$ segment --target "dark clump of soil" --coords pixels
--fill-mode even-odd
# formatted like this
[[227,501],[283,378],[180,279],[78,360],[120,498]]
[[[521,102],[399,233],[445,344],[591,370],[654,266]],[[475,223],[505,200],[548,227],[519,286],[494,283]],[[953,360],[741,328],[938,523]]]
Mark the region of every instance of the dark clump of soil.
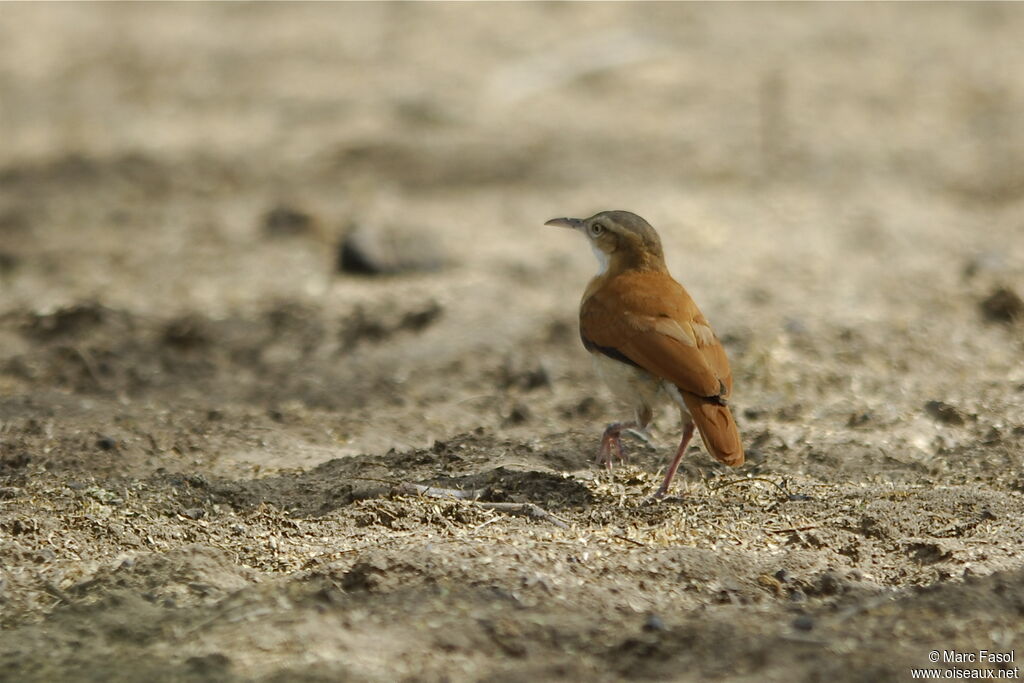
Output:
[[265,234],[271,237],[284,237],[307,236],[313,232],[315,224],[313,216],[303,210],[287,205],[278,205],[268,211],[263,218],[263,229]]
[[981,309],[985,317],[990,321],[1008,323],[1024,318],[1024,300],[1012,289],[1005,287],[1000,287],[987,296],[981,303]]

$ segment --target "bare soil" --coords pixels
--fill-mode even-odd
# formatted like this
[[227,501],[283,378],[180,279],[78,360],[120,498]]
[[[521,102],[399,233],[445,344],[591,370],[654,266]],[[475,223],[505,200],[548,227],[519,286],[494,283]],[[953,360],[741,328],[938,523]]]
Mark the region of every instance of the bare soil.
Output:
[[[623,680],[907,680],[933,650],[1024,652],[1024,321],[1024,7],[1017,5],[631,5],[613,4],[3,5],[0,9],[0,634],[0,679],[15,681]],[[575,333],[576,302],[595,266],[586,245],[543,220],[605,209],[632,209],[660,228],[670,264],[725,340],[735,370],[735,407],[750,462],[728,472],[694,446],[667,501],[649,500],[678,437],[674,413],[657,417],[652,444],[630,441],[630,462],[608,474],[591,466],[602,425],[624,415],[599,385]],[[406,484],[477,491],[477,502],[411,494]],[[531,503],[551,514],[539,519],[482,503]],[[338,250],[353,241],[371,266]]]

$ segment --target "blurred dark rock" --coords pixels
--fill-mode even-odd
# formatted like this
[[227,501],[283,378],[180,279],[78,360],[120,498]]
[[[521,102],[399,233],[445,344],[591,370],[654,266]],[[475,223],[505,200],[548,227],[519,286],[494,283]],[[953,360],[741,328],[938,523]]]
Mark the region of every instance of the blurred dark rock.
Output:
[[920,564],[932,564],[949,559],[952,555],[952,551],[937,542],[925,540],[923,541],[913,541],[904,543],[904,548],[911,559]]
[[20,259],[15,255],[9,252],[4,251],[0,251],[0,274],[10,273],[18,267],[20,263]]
[[504,389],[516,388],[527,392],[542,388],[548,388],[553,385],[551,373],[544,361],[533,358],[508,357],[502,367],[500,382]]
[[163,332],[162,339],[165,345],[180,350],[189,350],[207,346],[211,340],[211,334],[205,321],[197,316],[185,316],[169,322]]
[[871,422],[873,415],[870,411],[863,411],[865,412],[852,413],[847,420],[847,426],[852,428],[861,427]]
[[41,314],[33,314],[25,327],[25,331],[37,338],[51,338],[69,335],[77,335],[97,326],[105,320],[109,311],[101,305],[93,302],[88,302],[64,307],[51,313]]
[[528,406],[523,403],[516,403],[512,408],[504,422],[505,425],[519,425],[527,422],[531,419],[532,414]]
[[1013,290],[1007,287],[998,287],[981,302],[981,311],[986,319],[993,322],[1008,323],[1024,318],[1024,300]]
[[581,417],[594,417],[600,414],[601,410],[601,404],[592,396],[587,396],[577,402],[565,405],[560,408],[560,414],[564,417],[571,419]]
[[348,231],[338,247],[336,267],[340,273],[369,276],[390,275],[412,272],[428,272],[442,270],[446,260],[439,244],[430,232],[422,231],[411,231],[371,226],[358,226]]
[[993,445],[1001,442],[1003,438],[1002,433],[996,426],[990,426],[981,440],[982,443],[988,445]]
[[813,594],[821,596],[827,596],[836,595],[844,592],[847,588],[847,581],[835,571],[830,569],[825,571],[818,575],[809,588]]
[[222,653],[218,652],[199,656],[194,656],[187,659],[185,663],[188,670],[195,675],[204,677],[207,680],[211,680],[218,679],[226,675],[232,664],[231,659]]
[[268,211],[263,218],[263,230],[265,235],[269,237],[292,237],[308,235],[313,231],[315,224],[314,218],[308,213],[285,204],[281,204]]
[[106,451],[114,450],[117,446],[117,441],[113,437],[107,436],[100,436],[96,442],[96,446],[100,449]]
[[431,325],[440,317],[443,310],[439,303],[435,301],[430,301],[423,307],[405,312],[399,322],[398,327],[399,330],[407,330],[417,332],[424,330]]
[[347,351],[352,349],[364,342],[381,342],[401,332],[421,332],[431,326],[442,316],[444,309],[437,301],[431,300],[399,312],[390,307],[384,306],[372,308],[358,306],[343,323],[340,333],[342,348]]
[[663,620],[656,614],[653,613],[648,615],[644,622],[643,629],[646,632],[662,631],[667,630]]
[[935,420],[946,424],[959,426],[965,423],[964,416],[960,410],[953,406],[944,402],[936,400],[932,400],[927,402],[924,407],[926,412]]
[[386,560],[382,558],[371,556],[366,560],[356,563],[342,578],[340,587],[347,592],[371,592],[381,584],[383,578],[388,572],[390,568]]
[[814,627],[814,621],[812,617],[808,615],[800,615],[794,619],[792,625],[796,630],[805,631],[811,631]]
[[577,329],[575,321],[561,320],[554,320],[547,326],[545,338],[547,342],[554,344],[560,344],[569,342],[577,339]]

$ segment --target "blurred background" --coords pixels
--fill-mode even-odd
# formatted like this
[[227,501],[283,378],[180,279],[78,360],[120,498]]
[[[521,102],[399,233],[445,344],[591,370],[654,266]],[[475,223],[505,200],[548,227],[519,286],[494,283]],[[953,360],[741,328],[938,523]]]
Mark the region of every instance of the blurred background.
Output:
[[[1014,5],[444,4],[4,5],[0,10],[0,308],[9,315],[2,335],[8,390],[47,385],[125,395],[213,396],[262,409],[285,402],[334,412],[383,401],[373,417],[411,402],[405,432],[349,430],[340,439],[354,449],[413,445],[475,424],[482,412],[501,425],[515,409],[472,403],[515,368],[545,357],[545,383],[585,382],[589,371],[574,338],[576,302],[594,266],[588,249],[573,236],[541,226],[550,217],[618,208],[639,212],[661,231],[671,267],[726,339],[755,402],[810,382],[819,400],[832,380],[885,404],[895,394],[913,398],[937,377],[991,376],[1024,383],[1012,320],[1019,316],[1024,234],[1024,11]],[[834,340],[858,347],[838,355]]]

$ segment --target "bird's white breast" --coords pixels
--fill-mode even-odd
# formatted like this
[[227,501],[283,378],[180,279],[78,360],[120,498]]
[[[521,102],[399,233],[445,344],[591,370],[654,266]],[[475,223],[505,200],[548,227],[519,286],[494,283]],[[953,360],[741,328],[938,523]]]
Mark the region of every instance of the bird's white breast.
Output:
[[594,244],[591,242],[591,247],[598,262],[599,268],[598,275],[602,275],[608,270],[609,264],[609,259],[608,255]]
[[652,409],[664,401],[665,397],[662,393],[660,380],[644,370],[620,361],[612,359],[600,353],[592,353],[595,370],[599,376],[608,386],[616,397],[631,407],[638,408],[645,405]]
[[608,357],[598,352],[592,352],[592,358],[596,373],[605,382],[616,398],[639,412],[645,407],[652,410],[669,401],[677,405],[684,417],[689,414],[678,388],[671,383],[660,379],[640,368]]

